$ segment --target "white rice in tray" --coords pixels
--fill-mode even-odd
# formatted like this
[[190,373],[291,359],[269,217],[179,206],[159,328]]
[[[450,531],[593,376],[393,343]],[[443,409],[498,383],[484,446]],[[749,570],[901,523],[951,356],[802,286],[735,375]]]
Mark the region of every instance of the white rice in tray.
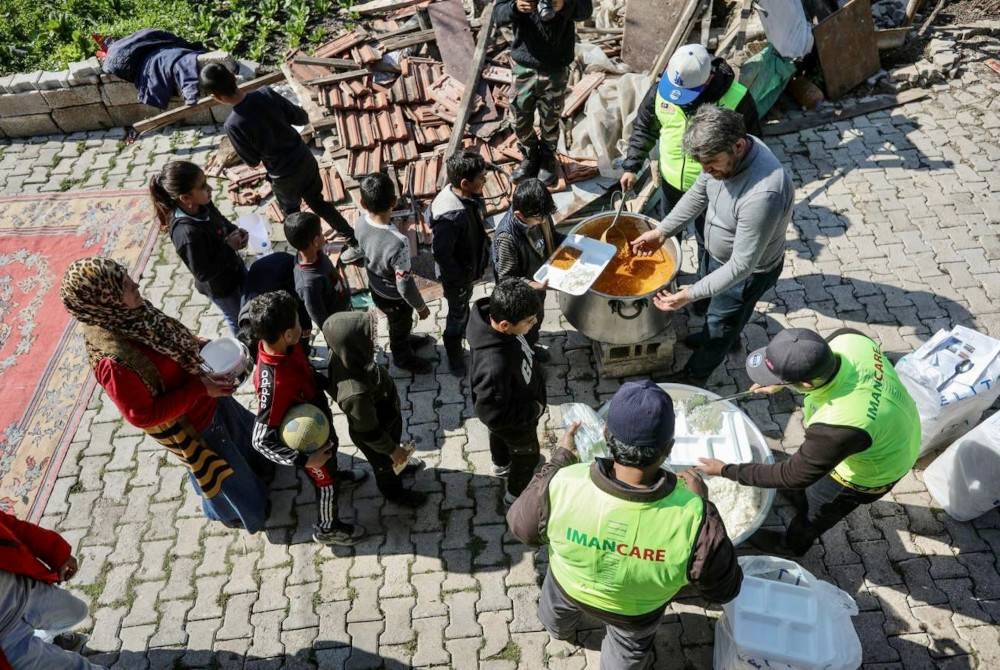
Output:
[[745,486],[721,476],[706,477],[705,481],[709,494],[709,499],[718,509],[730,538],[735,538],[752,526],[754,521],[761,509],[761,491],[755,487]]

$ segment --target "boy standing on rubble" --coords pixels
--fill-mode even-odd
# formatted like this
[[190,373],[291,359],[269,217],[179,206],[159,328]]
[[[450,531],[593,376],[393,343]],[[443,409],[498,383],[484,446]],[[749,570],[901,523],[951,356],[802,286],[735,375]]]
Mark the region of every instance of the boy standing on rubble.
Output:
[[[513,31],[511,50],[514,77],[512,103],[515,131],[524,158],[511,175],[514,182],[529,177],[536,177],[549,186],[556,181],[556,152],[560,129],[560,118],[566,93],[570,65],[573,61],[576,37],[575,22],[587,20],[592,15],[592,0],[497,0],[494,9],[496,25],[510,25]],[[536,108],[540,116],[539,135],[535,133],[534,124]]]

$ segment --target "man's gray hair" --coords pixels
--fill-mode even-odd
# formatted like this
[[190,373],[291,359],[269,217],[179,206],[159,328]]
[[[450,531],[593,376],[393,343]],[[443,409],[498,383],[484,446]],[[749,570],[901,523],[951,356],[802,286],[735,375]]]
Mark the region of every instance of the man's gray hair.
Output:
[[746,136],[745,121],[740,113],[708,103],[699,107],[684,135],[682,147],[685,153],[702,163],[722,153],[733,153],[735,143]]

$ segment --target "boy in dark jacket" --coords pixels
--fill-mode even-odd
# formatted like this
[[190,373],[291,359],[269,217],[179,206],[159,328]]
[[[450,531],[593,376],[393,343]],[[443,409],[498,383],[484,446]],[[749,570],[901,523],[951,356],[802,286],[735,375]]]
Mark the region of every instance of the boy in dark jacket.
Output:
[[514,192],[511,206],[495,230],[492,249],[492,261],[495,281],[499,282],[508,277],[518,277],[539,292],[541,304],[536,324],[526,336],[526,340],[535,348],[536,357],[541,362],[546,362],[549,353],[537,346],[541,324],[544,316],[544,303],[547,284],[534,281],[533,277],[564,239],[565,235],[557,232],[552,224],[551,215],[557,210],[552,195],[539,179],[529,178],[519,183]]
[[485,207],[482,194],[486,179],[487,164],[479,153],[464,150],[457,152],[446,161],[448,185],[437,195],[431,205],[430,222],[433,233],[432,250],[448,307],[448,311],[443,338],[451,372],[457,376],[464,376],[466,372],[462,342],[469,319],[469,303],[471,299],[473,283],[482,277],[487,265],[489,256],[489,240],[485,227]]
[[387,368],[375,362],[373,312],[336,313],[323,324],[323,335],[331,352],[330,373],[331,392],[347,419],[350,437],[355,446],[361,451],[372,466],[378,488],[388,500],[404,506],[416,507],[426,502],[426,495],[421,492],[403,488],[399,473],[416,472],[424,463],[401,446],[402,422],[399,399],[396,386]]
[[350,290],[324,250],[326,244],[319,217],[309,212],[298,212],[288,216],[283,225],[284,234],[290,245],[297,250],[296,263],[293,271],[295,292],[305,305],[312,323],[319,329],[332,313],[350,310]]
[[478,300],[473,307],[468,329],[471,357],[471,388],[476,416],[485,424],[489,432],[489,444],[495,474],[507,477],[507,492],[504,499],[505,504],[510,505],[529,482],[539,458],[540,447],[537,435],[538,422],[546,406],[545,382],[533,350],[524,337],[536,323],[540,302],[538,292],[519,278],[507,278],[496,285],[491,297]]
[[[68,630],[86,618],[88,609],[85,603],[69,592],[54,585],[71,579],[78,572],[78,563],[71,553],[71,546],[58,534],[0,511],[0,667],[31,668],[64,668],[74,670],[97,670],[100,666],[93,665],[77,653],[83,649],[88,636],[77,633],[64,633],[56,636],[51,644],[36,635],[36,629],[54,633]],[[11,665],[4,666],[4,659]]]
[[322,192],[323,187],[316,159],[293,126],[309,124],[308,113],[268,87],[245,93],[239,90],[234,75],[221,64],[209,64],[200,72],[200,82],[204,91],[221,103],[232,106],[232,111],[223,126],[238,155],[248,166],[265,165],[279,207],[286,216],[298,212],[304,199],[310,209],[326,221],[347,240],[347,248],[341,253],[340,260],[346,264],[360,261],[362,256],[352,228],[332,203],[324,199]]
[[[258,401],[258,409],[252,436],[252,446],[268,459],[281,465],[303,468],[316,489],[318,518],[314,528],[313,539],[321,544],[348,546],[357,543],[365,533],[363,526],[344,523],[338,517],[338,490],[340,484],[357,485],[368,475],[362,468],[338,472],[336,464],[337,437],[333,429],[332,414],[323,390],[328,384],[311,366],[300,343],[302,329],[299,325],[295,298],[286,291],[261,294],[247,305],[252,332],[259,341],[257,364],[254,374],[254,384]],[[327,446],[308,455],[283,444],[280,435],[280,426],[287,412],[292,406],[303,403],[315,405],[326,417],[330,426],[330,440]]]
[[[548,186],[556,180],[556,150],[559,138],[560,120],[568,83],[569,65],[573,63],[576,35],[574,22],[587,20],[592,14],[592,0],[496,0],[493,17],[498,25],[511,25],[514,35],[511,50],[514,78],[511,106],[514,116],[514,127],[524,158],[511,175],[514,181],[536,176]],[[536,135],[534,125],[536,107],[540,117],[540,134]]]

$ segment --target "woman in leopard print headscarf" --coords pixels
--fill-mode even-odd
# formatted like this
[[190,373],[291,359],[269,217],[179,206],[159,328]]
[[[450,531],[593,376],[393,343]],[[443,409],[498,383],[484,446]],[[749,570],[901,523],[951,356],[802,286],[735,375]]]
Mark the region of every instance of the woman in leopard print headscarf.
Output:
[[206,517],[255,532],[265,525],[268,493],[261,476],[270,477],[271,466],[250,447],[253,415],[230,397],[234,389],[202,375],[199,341],[187,327],[145,301],[124,267],[111,259],[94,257],[74,261],[64,275],[60,295],[67,310],[81,322],[90,365],[97,379],[128,422],[146,431],[189,467],[191,481],[201,498]]

